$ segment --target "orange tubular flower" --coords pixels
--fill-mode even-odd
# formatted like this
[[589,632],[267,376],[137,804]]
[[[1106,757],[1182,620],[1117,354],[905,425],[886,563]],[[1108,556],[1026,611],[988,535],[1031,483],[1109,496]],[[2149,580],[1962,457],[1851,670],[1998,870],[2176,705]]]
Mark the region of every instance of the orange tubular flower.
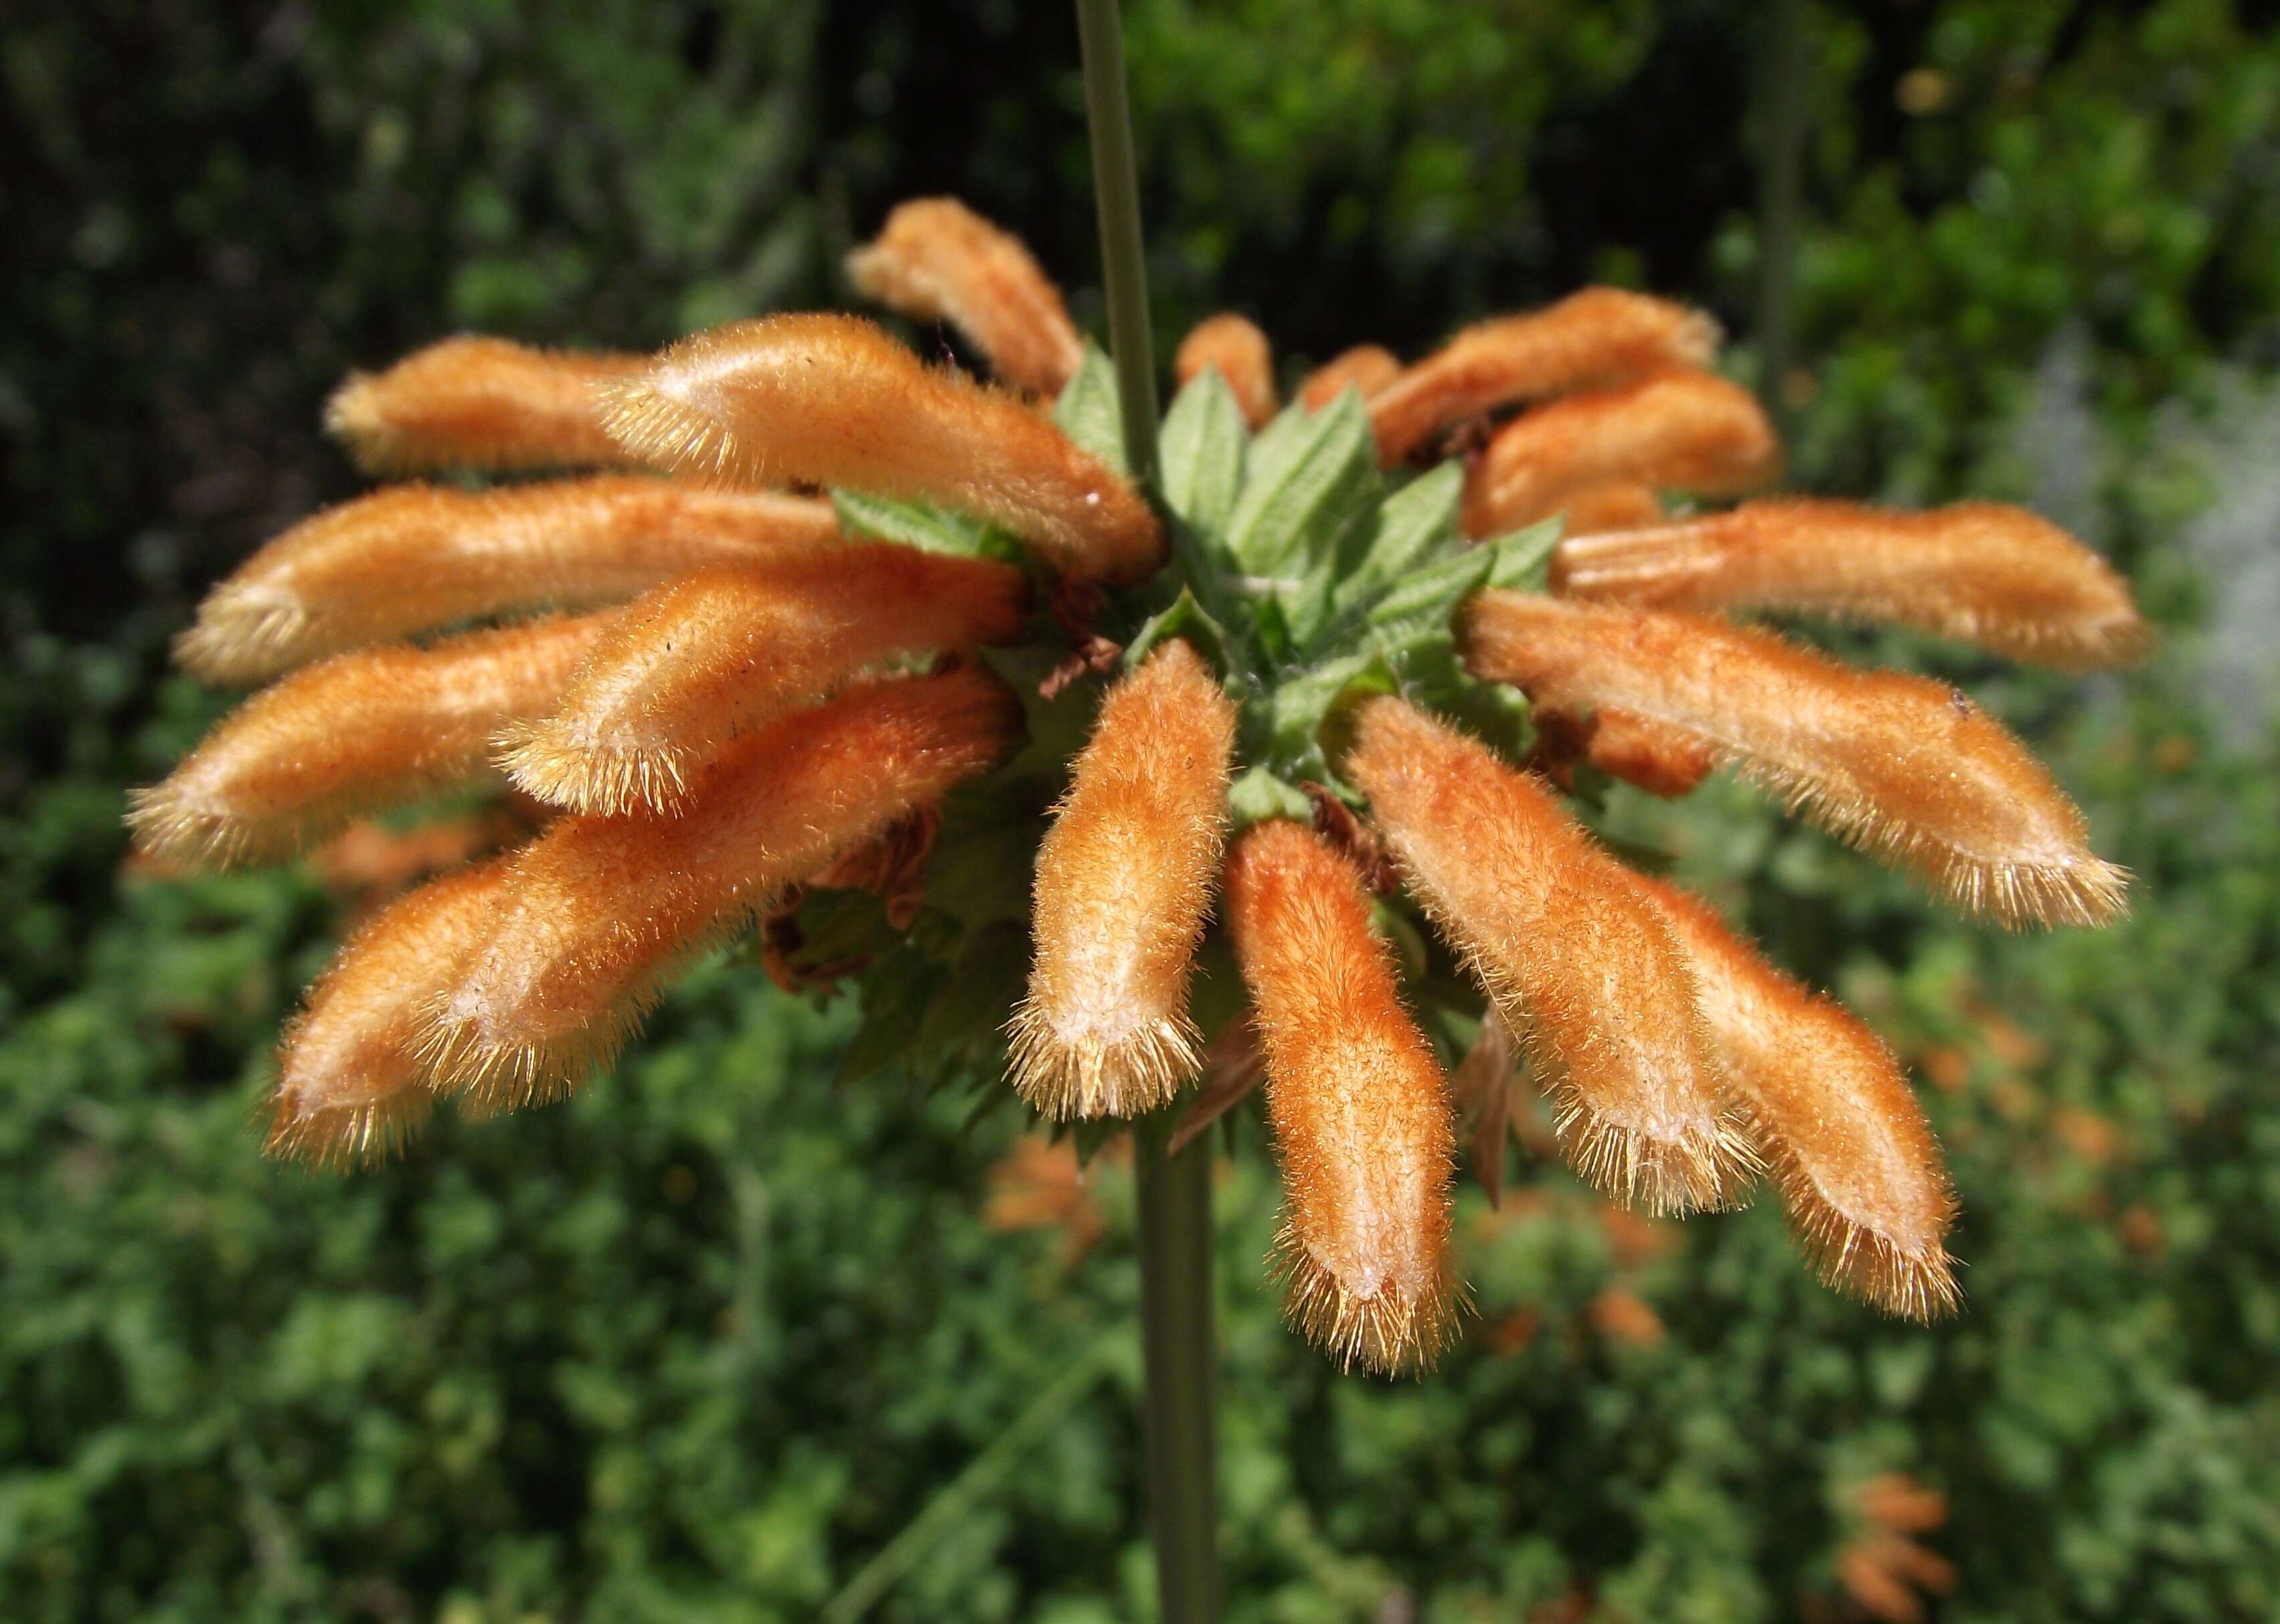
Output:
[[176,656],[197,675],[216,682],[257,681],[332,653],[474,618],[550,605],[582,607],[620,603],[670,577],[706,565],[755,562],[785,548],[816,546],[840,535],[829,504],[799,497],[697,491],[644,476],[607,476],[471,492],[418,485],[389,488],[312,516],[259,550],[207,596],[196,624],[177,641]]
[[361,812],[411,801],[485,774],[491,736],[505,723],[543,712],[603,632],[610,616],[597,614],[474,633],[424,648],[397,646],[345,654],[296,673],[250,699],[226,720],[160,784],[135,795],[127,819],[141,850],[173,863],[223,866],[283,858]]
[[1515,403],[1614,385],[1674,367],[1706,367],[1716,353],[1720,335],[1711,318],[1670,302],[1616,289],[1587,289],[1542,311],[1493,319],[1463,330],[1436,353],[1371,396],[1369,404],[1382,463],[1390,466],[1405,460],[1444,426]]
[[1955,1199],[1930,1128],[1891,1051],[1847,1010],[1797,985],[1733,935],[1703,900],[1668,883],[1641,877],[1638,883],[1662,911],[1690,953],[1701,989],[1702,1007],[1726,1063],[1727,1081],[1768,1160],[1792,1226],[1830,1286],[1850,1291],[1892,1313],[1924,1320],[1953,1309],[1960,1298],[1944,1241],[1955,1212]]
[[1169,642],[1110,692],[1038,855],[1034,914],[1036,951],[1028,993],[1011,1026],[1013,1086],[1037,1109],[1053,1117],[1136,1116],[1165,1101],[1197,1071],[1198,1037],[1186,1012],[1189,977],[1222,844],[1236,713],[1212,670],[1185,643]]
[[310,993],[304,1011],[283,1034],[267,1150],[328,1166],[380,1159],[426,1117],[432,1100],[428,1069],[416,1055],[423,1004],[447,989],[453,966],[478,939],[499,898],[506,866],[502,860],[451,873],[399,898],[356,933]]
[[1485,747],[1398,700],[1379,698],[1361,709],[1346,773],[1363,789],[1411,888],[1467,961],[1529,1052],[1556,1106],[1556,1126],[1568,1156],[1592,1183],[1658,1212],[1725,1205],[1755,1167],[1753,1156],[1720,1099],[1719,1066],[1695,1004],[1694,980],[1673,932],[1621,866],[1593,843],[1531,779],[1505,766]]
[[1611,705],[1695,735],[1783,797],[1792,809],[1862,848],[1914,868],[1959,905],[2008,922],[2099,924],[2122,911],[2127,875],[2089,852],[2084,820],[2026,749],[1959,691],[1911,674],[1858,672],[1769,634],[1700,619],[1489,590],[1474,599],[1460,620],[1468,666],[1480,677],[1515,684],[1544,707],[1576,714]]
[[1223,312],[1205,319],[1189,333],[1179,346],[1175,361],[1175,377],[1182,387],[1207,369],[1216,368],[1230,387],[1244,417],[1255,430],[1271,419],[1280,409],[1269,342],[1259,327],[1237,313]]
[[1298,390],[1298,398],[1308,411],[1317,411],[1329,404],[1349,387],[1357,389],[1366,401],[1390,384],[1402,372],[1399,361],[1391,351],[1379,345],[1365,344],[1348,349],[1306,376]]
[[1561,501],[1564,535],[1570,538],[1661,524],[1667,516],[1661,501],[1652,485],[1618,481],[1589,486],[1568,493]]
[[1059,393],[1083,358],[1083,341],[1069,319],[1061,294],[1021,241],[951,197],[910,200],[893,210],[876,240],[850,255],[846,269],[862,294],[916,319],[950,322],[974,343],[999,379],[1015,389],[1048,396]]
[[1001,758],[1021,726],[1017,702],[993,677],[966,670],[853,689],[823,708],[787,717],[741,741],[695,786],[682,815],[562,819],[512,860],[502,894],[448,993],[434,1000],[434,1023],[421,1047],[441,1085],[469,1090],[481,1107],[507,1107],[561,1091],[614,1053],[670,974],[848,850]]
[[1613,481],[1683,489],[1710,496],[1731,496],[1759,488],[1778,475],[1782,460],[1777,437],[1754,396],[1712,373],[1687,370],[1671,372],[1618,389],[1574,396],[1525,414],[1498,431],[1467,481],[1464,520],[1467,535],[1486,536],[1521,527],[1559,512],[1568,496]]
[[1370,931],[1369,903],[1352,866],[1319,836],[1292,822],[1256,824],[1237,841],[1227,868],[1228,923],[1266,1051],[1267,1110],[1282,1165],[1288,1211],[1276,1249],[1287,1274],[1287,1314],[1309,1337],[1341,1360],[1384,1373],[1429,1361],[1446,1333],[1451,1297],[1446,1257],[1454,1149],[1448,1090],[1429,1043],[1399,1003],[1390,953]]
[[733,739],[790,711],[813,703],[858,672],[895,657],[935,650],[961,650],[1012,637],[1022,624],[1027,585],[1020,570],[998,561],[935,554],[895,545],[841,546],[792,555],[759,565],[701,571],[656,589],[628,608],[569,683],[552,712],[507,734],[501,762],[526,792],[582,813],[676,807],[693,779]]
[[503,471],[620,465],[626,457],[603,430],[597,410],[597,386],[643,369],[645,356],[542,350],[490,337],[461,336],[430,345],[378,374],[352,373],[327,404],[325,426],[367,473],[388,474],[461,469]]
[[2129,663],[2143,655],[2149,637],[2126,582],[2104,561],[2060,528],[2023,509],[1971,502],[1918,513],[1895,512],[1842,501],[1781,499],[1751,503],[1729,512],[1614,536],[1563,542],[1553,558],[1554,589],[1570,596],[1689,612],[1757,609],[1822,614],[1859,621],[1891,621],[1971,642],[2007,656],[2075,668]]
[[833,314],[765,317],[702,332],[667,348],[647,373],[613,386],[606,421],[611,432],[636,458],[667,470],[736,485],[833,484],[889,496],[937,501],[1005,524],[1063,573],[1125,582],[1147,575],[1164,556],[1162,527],[1134,486],[1013,396],[984,389],[948,371],[930,370],[872,322]]

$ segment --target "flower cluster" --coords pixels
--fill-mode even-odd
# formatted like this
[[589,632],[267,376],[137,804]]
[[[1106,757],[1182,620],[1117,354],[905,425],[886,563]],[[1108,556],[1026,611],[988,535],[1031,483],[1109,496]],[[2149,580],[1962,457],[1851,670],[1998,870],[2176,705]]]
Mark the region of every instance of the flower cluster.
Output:
[[1765,611],[1895,622],[2076,668],[2131,657],[2145,637],[2124,583],[2072,539],[2023,512],[1977,504],[1909,515],[1829,501],[1747,500],[1779,474],[1779,444],[1751,396],[1714,373],[1714,325],[1673,303],[1606,288],[1467,329],[1414,365],[1365,345],[1280,391],[1267,336],[1238,315],[1214,317],[1181,344],[1158,489],[1128,475],[1103,362],[1025,248],[954,201],[906,204],[849,264],[857,289],[908,317],[957,327],[997,382],[927,365],[874,323],[842,314],[779,314],[695,335],[655,356],[566,355],[461,337],[343,386],[326,420],[362,466],[388,474],[593,470],[519,484],[395,484],[303,521],[219,584],[179,644],[183,664],[214,682],[268,682],[130,812],[142,847],[182,866],[278,859],[371,812],[504,778],[551,814],[521,847],[405,894],[351,936],[283,1039],[271,1143],[321,1162],[384,1152],[441,1097],[485,1112],[559,1096],[610,1058],[680,967],[755,928],[769,972],[797,987],[863,975],[873,1032],[915,1064],[999,1060],[1023,1099],[1057,1120],[1144,1117],[1191,1135],[1259,1079],[1288,1195],[1278,1259],[1294,1320],[1340,1359],[1391,1370],[1430,1357],[1463,1296],[1447,1261],[1460,1122],[1493,1192],[1516,1078],[1534,1077],[1575,1167],[1615,1198],[1661,1213],[1732,1206],[1766,1173],[1826,1278],[1892,1312],[1926,1317],[1952,1305],[1951,1191],[1926,1122],[1891,1053],[1857,1019],[1771,966],[1698,898],[1617,861],[1561,796],[1584,766],[1672,796],[1728,765],[1839,836],[1915,871],[1953,904],[2013,924],[2097,924],[2121,908],[2125,877],[2087,850],[2083,820],[2024,747],[1959,692],[1907,674],[1861,672],[1727,614]]

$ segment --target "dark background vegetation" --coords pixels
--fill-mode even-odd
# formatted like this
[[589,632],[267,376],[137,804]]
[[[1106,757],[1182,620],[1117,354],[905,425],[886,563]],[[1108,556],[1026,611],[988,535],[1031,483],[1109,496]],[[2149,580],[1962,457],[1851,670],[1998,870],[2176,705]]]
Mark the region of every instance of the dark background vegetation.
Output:
[[[1148,1571],[1136,1511],[1128,1181],[1110,1161],[1081,1189],[959,1100],[830,1077],[857,1011],[795,1006],[741,961],[695,976],[620,1073],[564,1108],[480,1128],[443,1124],[396,1167],[341,1181],[264,1163],[253,1121],[276,1028],[354,905],[422,861],[416,840],[281,874],[161,884],[124,864],[123,791],[159,774],[223,703],[164,673],[164,644],[209,581],[269,533],[356,486],[315,420],[338,376],[455,329],[636,346],[733,314],[840,300],[836,260],[901,196],[951,189],[1026,234],[1098,326],[1073,25],[1057,4],[282,4],[87,0],[12,10],[0,43],[0,1615],[12,1620],[774,1620],[881,1592],[877,1617],[1069,1623],[1146,1614]],[[2122,562],[2168,635],[2146,672],[2076,685],[1892,637],[1854,646],[1956,676],[2044,747],[2139,885],[2135,916],[2106,934],[2016,941],[1961,925],[1728,785],[1675,812],[1618,800],[1613,812],[1890,1034],[1915,1069],[1962,1188],[1968,1312],[1933,1332],[1884,1322],[1814,1288],[1768,1210],[1677,1228],[1621,1223],[1539,1159],[1498,1215],[1468,1194],[1460,1228],[1480,1312],[1446,1368],[1421,1383],[1341,1379],[1280,1328],[1259,1274],[1275,1193],[1255,1132],[1221,1183],[1227,1559],[1237,1620],[2270,1620],[2280,1611],[2280,837],[2271,627],[2280,611],[2280,49],[2268,10],[2206,1],[1876,0],[1808,8],[1806,203],[1789,405],[1802,485],[1920,504],[1976,493],[2035,501]],[[1161,339],[1222,304],[1260,318],[1293,365],[1367,337],[1413,352],[1462,319],[1606,277],[1693,298],[1726,317],[1752,376],[1760,7],[1729,0],[1138,0],[1128,9]]]

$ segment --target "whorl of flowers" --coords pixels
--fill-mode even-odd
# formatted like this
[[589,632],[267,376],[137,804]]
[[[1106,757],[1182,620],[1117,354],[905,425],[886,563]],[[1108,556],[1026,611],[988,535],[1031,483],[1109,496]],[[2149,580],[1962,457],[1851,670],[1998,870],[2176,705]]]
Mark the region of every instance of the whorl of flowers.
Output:
[[[692,335],[651,358],[574,355],[456,338],[342,387],[326,421],[366,469],[562,473],[486,489],[396,485],[304,520],[217,585],[179,650],[209,681],[270,681],[130,812],[142,849],[180,866],[281,858],[361,815],[510,777],[554,816],[520,850],[411,891],[350,936],[283,1039],[271,1145],[324,1163],[383,1153],[442,1097],[486,1112],[558,1096],[610,1059],[680,968],[753,932],[770,974],[810,991],[859,977],[872,1023],[856,1051],[922,1075],[999,1072],[1041,1112],[1191,1135],[1241,1090],[1188,1091],[1210,1055],[1256,1043],[1271,1126],[1288,1196],[1279,1258],[1293,1321],[1339,1358],[1383,1371],[1423,1362],[1449,1335],[1455,1080],[1468,1097],[1524,1058],[1577,1169],[1616,1198],[1668,1212],[1733,1205],[1764,1169],[1829,1281],[1921,1318],[1952,1305],[1951,1195],[1934,1141],[1891,1054],[1857,1020],[1767,965],[1694,897],[1628,870],[1559,798],[1583,764],[1672,796],[1729,763],[1841,835],[1915,869],[1948,899],[2015,925],[2099,922],[2121,907],[2125,876],[2089,852],[2083,820],[2023,747],[1958,692],[1899,673],[1864,673],[1718,614],[1757,609],[1896,622],[2075,666],[2127,658],[2145,639],[2124,584],[2077,543],[2030,514],[1981,504],[1916,516],[1798,499],[1668,515],[1762,487],[1781,460],[1764,414],[1714,371],[1716,327],[1683,305],[1604,288],[1468,328],[1414,365],[1361,345],[1280,389],[1267,335],[1238,316],[1206,321],[1182,346],[1155,489],[1128,473],[1108,370],[1024,247],[951,200],[905,204],[849,266],[859,289],[912,319],[954,324],[999,384],[928,366],[874,322],[839,314],[776,314]],[[1505,1158],[1503,1112],[1474,1115],[1474,1169],[1494,1192]]]

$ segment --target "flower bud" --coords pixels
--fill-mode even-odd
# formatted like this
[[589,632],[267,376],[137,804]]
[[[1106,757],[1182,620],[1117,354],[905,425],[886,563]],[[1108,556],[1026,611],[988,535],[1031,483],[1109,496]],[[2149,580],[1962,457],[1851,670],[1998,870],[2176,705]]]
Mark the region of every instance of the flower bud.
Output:
[[949,321],[976,346],[1000,380],[1014,389],[1048,396],[1059,394],[1082,360],[1083,341],[1069,318],[1060,293],[1021,242],[951,197],[905,201],[890,213],[877,239],[848,256],[847,270],[859,292],[920,321]]
[[424,1003],[445,989],[455,966],[486,926],[501,891],[505,859],[448,874],[399,898],[364,926],[341,950],[282,1037],[267,1151],[327,1166],[380,1160],[425,1118],[432,1102],[428,1068],[415,1054]]
[[127,819],[140,850],[172,863],[220,867],[288,857],[362,813],[406,804],[486,776],[491,736],[505,724],[545,712],[605,627],[607,614],[558,619],[470,634],[422,648],[398,645],[342,655],[295,673],[250,699],[220,724],[166,781],[134,796]]
[[638,372],[647,364],[643,356],[543,350],[491,337],[460,336],[428,346],[378,374],[352,373],[330,399],[325,412],[325,427],[368,474],[396,474],[457,469],[502,471],[621,465],[626,456],[601,428],[595,390],[599,383]]
[[1642,877],[1639,881],[1690,952],[1702,995],[1702,1008],[1725,1063],[1727,1082],[1768,1162],[1794,1230],[1814,1258],[1827,1282],[1896,1314],[1926,1320],[1955,1307],[1959,1295],[1944,1242],[1957,1205],[1925,1116],[1889,1050],[1849,1011],[1799,986],[1729,931],[1703,900],[1666,882]]
[[752,565],[703,570],[657,589],[625,609],[548,712],[504,735],[501,763],[528,794],[582,813],[615,813],[644,807],[671,811],[717,753],[755,727],[817,700],[856,673],[902,655],[965,649],[1012,637],[1021,627],[1027,583],[1019,570],[1003,563],[882,544],[836,546]]
[[1706,367],[1717,352],[1719,329],[1708,316],[1662,299],[1614,289],[1589,288],[1541,311],[1492,319],[1462,330],[1439,350],[1372,396],[1369,404],[1381,459],[1387,466],[1405,460],[1443,427],[1519,402],[1614,385],[1677,366]]
[[1781,460],[1777,437],[1754,396],[1714,373],[1691,370],[1669,372],[1620,389],[1575,395],[1528,412],[1499,429],[1467,479],[1464,521],[1467,535],[1484,537],[1519,528],[1556,514],[1570,496],[1613,482],[1682,489],[1708,496],[1730,496],[1755,489],[1778,476]]
[[701,492],[644,476],[608,476],[470,492],[421,485],[391,487],[315,514],[259,549],[210,594],[175,650],[184,666],[211,682],[258,681],[323,656],[476,618],[546,606],[588,607],[623,602],[662,581],[705,565],[753,562],[790,548],[810,548],[836,541],[839,526],[828,503],[777,496]]
[[1227,869],[1229,929],[1254,1010],[1267,1061],[1267,1108],[1282,1171],[1287,1208],[1276,1250],[1288,1276],[1288,1316],[1335,1358],[1382,1373],[1429,1361],[1445,1336],[1450,1305],[1447,1253],[1454,1145],[1448,1091],[1429,1044],[1399,1002],[1390,954],[1371,931],[1369,902],[1353,869],[1324,840],[1293,822],[1256,824],[1236,842]]
[[1474,598],[1460,619],[1467,663],[1477,676],[1521,687],[1537,704],[1575,714],[1612,706],[1691,734],[1782,797],[1794,811],[1865,850],[1914,869],[1960,907],[2011,923],[2101,924],[2122,911],[2127,875],[2089,852],[2084,820],[2025,747],[1957,690],[1910,674],[1859,672],[1771,635],[1714,620],[1490,590]]
[[1215,368],[1229,386],[1244,418],[1255,431],[1272,419],[1280,409],[1269,342],[1260,327],[1237,313],[1221,312],[1201,322],[1186,335],[1175,356],[1175,374],[1182,387],[1206,370]]
[[1037,856],[1034,917],[1035,954],[1027,996],[1011,1027],[1013,1086],[1039,1111],[1054,1117],[1136,1116],[1166,1101],[1197,1072],[1198,1036],[1186,1011],[1189,979],[1222,846],[1236,712],[1209,667],[1184,642],[1167,642],[1110,691]]
[[986,390],[950,370],[930,370],[871,322],[837,315],[797,313],[741,321],[690,336],[666,349],[648,372],[613,386],[605,421],[619,443],[645,464],[732,486],[832,485],[896,498],[934,501],[1005,525],[1063,573],[1128,582],[1145,577],[1162,560],[1163,530],[1135,487],[1012,396]]
[[1768,610],[1902,625],[1973,643],[2012,658],[2074,668],[2126,664],[2142,656],[2149,637],[2126,583],[2107,563],[2062,530],[2022,508],[1968,502],[1923,512],[1897,512],[1842,501],[1781,499],[1751,503],[1729,512],[1614,535],[1564,541],[1553,556],[1552,583],[1564,595],[1685,612]]
[[1345,350],[1310,373],[1301,383],[1297,397],[1308,411],[1318,411],[1331,404],[1350,387],[1357,389],[1366,401],[1392,382],[1402,372],[1398,358],[1382,346],[1364,344]]
[[908,812],[934,803],[955,782],[995,765],[1020,729],[1019,704],[993,677],[964,669],[936,676],[863,684],[819,709],[787,716],[737,743],[692,789],[682,814],[562,818],[516,858],[489,922],[448,993],[435,1000],[423,1049],[442,1086],[469,1090],[481,1108],[506,1108],[558,1093],[611,1057],[680,967],[734,934],[784,893]]
[[1360,709],[1345,773],[1367,795],[1410,889],[1465,959],[1516,1035],[1554,1104],[1556,1128],[1565,1152],[1585,1178],[1613,1194],[1658,1212],[1726,1205],[1755,1168],[1751,1151],[1720,1098],[1719,1066],[1697,1008],[1692,973],[1670,928],[1622,867],[1597,846],[1532,779],[1503,764],[1485,747],[1397,699],[1374,699]]

